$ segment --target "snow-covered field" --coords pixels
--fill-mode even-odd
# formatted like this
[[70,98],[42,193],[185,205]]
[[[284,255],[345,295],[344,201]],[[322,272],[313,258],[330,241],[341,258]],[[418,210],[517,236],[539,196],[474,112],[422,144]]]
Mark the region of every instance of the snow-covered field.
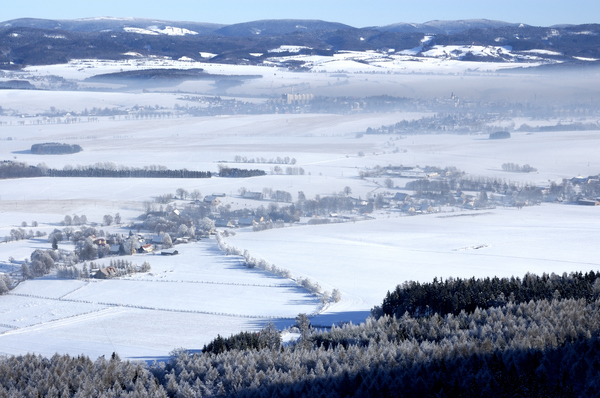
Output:
[[[137,263],[148,261],[152,266],[151,272],[118,279],[104,280],[61,280],[52,275],[22,283],[7,296],[2,296],[0,307],[0,352],[15,354],[33,351],[48,355],[64,351],[74,355],[84,352],[95,356],[109,354],[116,351],[127,357],[163,357],[176,347],[199,349],[218,334],[227,336],[238,331],[258,328],[269,319],[281,320],[295,317],[299,312],[312,313],[320,308],[318,299],[289,280],[278,278],[258,270],[249,270],[242,265],[239,258],[225,256],[217,250],[212,239],[193,244],[176,246],[180,253],[177,257],[146,255],[132,256],[131,261]],[[4,245],[0,250],[10,247],[13,243]]]
[[322,322],[318,316],[313,322],[324,324],[335,315],[341,319],[340,311],[349,312],[348,317],[355,321],[362,321],[370,309],[380,304],[387,291],[408,280],[427,282],[437,278],[499,277],[522,276],[529,272],[540,274],[598,270],[600,262],[597,256],[596,238],[600,232],[600,209],[569,205],[547,204],[518,210],[514,208],[434,214],[402,218],[398,213],[383,214],[376,220],[342,224],[303,226],[257,233],[240,234],[228,239],[228,243],[293,270],[298,275],[319,281],[324,289],[340,288],[344,300],[325,311]]
[[[102,215],[120,213],[124,225],[104,227],[111,232],[130,233],[126,225],[143,212],[145,202],[180,188],[204,194],[225,193],[223,203],[234,208],[268,206],[269,202],[239,198],[238,190],[261,191],[265,188],[290,192],[295,201],[300,190],[309,198],[342,192],[347,185],[355,198],[388,191],[379,180],[358,178],[359,171],[379,165],[454,166],[472,176],[487,176],[542,185],[579,175],[599,174],[599,132],[514,133],[510,140],[491,141],[484,135],[422,135],[399,138],[383,135],[357,135],[365,130],[427,115],[422,112],[342,115],[270,115],[134,120],[100,118],[96,121],[71,124],[17,124],[22,118],[3,116],[0,128],[0,160],[14,160],[57,168],[106,162],[133,167],[154,165],[215,172],[222,161],[234,167],[264,169],[269,175],[245,179],[195,179],[33,178],[0,181],[0,238],[27,222],[26,230],[49,232],[58,227],[66,215],[85,214],[89,222],[102,223]],[[553,204],[532,207],[450,212],[407,217],[394,210],[376,212],[372,220],[318,226],[296,225],[262,232],[240,229],[225,241],[292,273],[294,277],[308,277],[326,290],[339,289],[343,299],[312,318],[315,325],[364,320],[372,306],[380,304],[386,292],[406,280],[428,281],[436,277],[522,276],[527,272],[541,273],[598,270],[596,238],[600,232],[600,208]],[[321,312],[320,300],[291,281],[243,266],[239,258],[219,253],[213,239],[177,246],[180,256],[135,255],[128,259],[137,264],[147,261],[153,266],[151,272],[114,280],[88,281],[59,280],[53,275],[24,282],[0,299],[0,353],[17,354],[26,352],[109,355],[114,351],[127,358],[161,358],[177,347],[200,349],[218,334],[225,336],[244,330],[258,330],[271,318],[281,327],[291,324],[296,314]],[[338,78],[317,71],[303,74],[264,67],[201,64],[211,73],[264,74],[263,79],[250,81],[237,88],[235,95],[286,92],[292,85],[332,93],[366,92],[434,95],[461,91],[463,82],[479,96],[493,97],[511,78],[499,75],[461,75],[464,69],[453,68],[455,75],[367,74],[364,68],[355,73],[346,68],[348,82],[337,86]],[[127,108],[137,105],[185,106],[176,93],[106,93],[3,90],[0,94],[0,107],[30,115],[54,107],[74,111],[95,107]],[[0,244],[0,270],[11,273],[37,248],[51,248],[47,240],[38,238]],[[28,73],[82,79],[94,74],[118,71],[124,64],[91,62],[86,64],[32,68]],[[272,175],[273,164],[232,163],[236,155],[252,158],[294,157],[305,175]],[[80,144],[85,151],[70,155],[42,156],[29,153],[32,144],[51,141]],[[539,86],[548,78],[522,77],[522,92],[535,85],[540,98],[565,82]],[[500,166],[507,162],[536,167],[537,173],[507,173]],[[347,54],[328,61],[328,67],[341,68],[358,55]],[[205,82],[188,82],[181,86],[198,88]],[[401,189],[408,180],[398,178],[393,181]],[[514,120],[515,124],[537,123],[523,118]],[[60,249],[72,249],[72,245],[60,243]],[[443,66],[452,68],[450,59]],[[403,150],[393,154],[394,146]]]

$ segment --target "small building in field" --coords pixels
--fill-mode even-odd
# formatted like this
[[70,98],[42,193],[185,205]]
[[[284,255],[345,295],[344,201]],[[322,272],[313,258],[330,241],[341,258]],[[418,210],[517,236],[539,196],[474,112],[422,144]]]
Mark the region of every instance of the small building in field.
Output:
[[102,268],[97,271],[94,276],[94,278],[99,279],[107,279],[113,277],[117,275],[117,270],[113,267],[105,267],[107,268]]
[[410,195],[409,195],[405,193],[397,192],[392,199],[392,200],[400,202],[405,202],[409,200],[410,200]]
[[263,198],[263,194],[260,192],[245,192],[243,196],[244,199],[258,200],[262,200]]
[[112,255],[118,255],[120,252],[120,245],[118,244],[113,244],[109,246],[111,247],[110,248],[109,253]]
[[177,250],[173,249],[166,249],[161,251],[161,255],[170,255],[170,256],[174,255],[178,255],[180,253]]
[[408,203],[406,203],[400,208],[402,212],[413,214],[416,212],[415,208],[412,204]]
[[581,199],[576,202],[580,205],[589,206],[596,206],[600,205],[600,201],[599,200],[589,199]]
[[250,217],[246,217],[242,218],[238,218],[238,226],[241,227],[253,226],[260,223],[264,221],[264,220],[263,216],[257,219]]
[[154,235],[152,238],[151,243],[154,244],[164,244],[164,235]]
[[203,202],[205,204],[212,205],[210,206],[215,206],[219,205],[220,202],[218,197],[214,195],[209,195],[204,197]]
[[107,243],[105,238],[101,237],[96,237],[98,238],[93,238],[93,243],[99,246],[105,246],[106,244]]
[[232,220],[217,219],[216,221],[215,219],[215,227],[222,228],[234,228],[236,225],[236,223]]
[[142,254],[145,253],[151,253],[153,250],[153,245],[151,244],[145,244],[147,245],[143,245],[138,248],[137,252]]

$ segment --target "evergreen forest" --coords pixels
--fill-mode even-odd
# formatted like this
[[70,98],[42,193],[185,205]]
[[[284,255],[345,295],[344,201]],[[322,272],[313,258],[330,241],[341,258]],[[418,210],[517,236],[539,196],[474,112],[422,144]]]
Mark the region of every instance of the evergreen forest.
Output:
[[293,344],[282,345],[278,330],[271,323],[258,333],[245,332],[226,338],[218,336],[200,352],[175,350],[168,361],[150,364],[121,360],[116,352],[110,359],[102,357],[94,361],[84,356],[56,355],[49,359],[31,354],[3,358],[0,362],[0,397],[200,397],[204,396],[227,397],[283,396],[288,397],[532,397],[596,397],[600,383],[600,273],[593,272],[540,276],[528,274],[522,278],[451,279],[421,284],[407,281],[385,296],[381,307],[374,308],[371,317],[359,325],[346,324],[321,330],[312,327],[307,317],[301,313],[296,320],[300,338]]

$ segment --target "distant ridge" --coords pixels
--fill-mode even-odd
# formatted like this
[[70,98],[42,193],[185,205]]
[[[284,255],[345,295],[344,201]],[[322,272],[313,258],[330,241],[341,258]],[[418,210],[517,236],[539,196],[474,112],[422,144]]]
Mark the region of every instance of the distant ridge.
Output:
[[152,19],[99,17],[73,20],[58,20],[26,18],[0,22],[0,69],[17,69],[27,65],[43,65],[65,63],[73,59],[107,59],[116,60],[140,57],[160,57],[177,60],[239,64],[274,64],[295,69],[311,67],[310,60],[283,58],[292,55],[308,55],[329,56],[341,51],[375,51],[387,57],[394,54],[475,62],[507,62],[521,64],[600,64],[600,24],[570,25],[556,25],[552,27],[537,27],[523,24],[483,19],[474,19],[450,21],[431,21],[421,24],[400,23],[379,27],[357,28],[341,23],[318,20],[289,19],[277,20],[262,20],[228,25],[183,21],[169,21]]
[[357,29],[344,24],[319,20],[306,20],[287,19],[283,20],[262,20],[235,24],[225,26],[213,32],[227,36],[253,36],[257,35],[268,36],[272,36],[298,32],[328,31],[332,31],[344,29]]
[[406,23],[402,22],[384,26],[372,27],[374,29],[387,32],[408,33],[448,34],[453,34],[463,32],[472,29],[494,29],[506,27],[528,26],[518,23],[511,23],[502,21],[483,19],[468,19],[466,20],[434,20],[419,24],[413,23]]
[[59,20],[28,18],[24,18],[5,21],[0,23],[0,28],[15,27],[21,27],[39,29],[55,29],[74,32],[107,32],[114,31],[118,32],[123,31],[127,28],[132,28],[147,29],[150,27],[155,27],[162,29],[168,26],[172,26],[193,31],[199,34],[210,34],[226,25],[220,24],[183,21],[172,21],[153,19],[131,18],[97,17],[95,18],[88,18],[68,20]]
[[[191,30],[201,35],[216,35],[244,37],[259,35],[266,36],[272,36],[299,32],[332,31],[346,29],[360,29],[343,23],[318,20],[307,20],[301,19],[259,20],[227,25],[214,23],[183,21],[172,21],[156,19],[138,18],[93,17],[69,20],[60,20],[29,18],[23,18],[0,22],[0,28],[13,27],[22,27],[40,29],[56,29],[75,32],[95,32],[122,31],[126,28],[132,28],[147,29],[151,27],[157,27],[161,29],[168,26]],[[366,29],[377,30],[384,32],[413,33],[451,34],[465,31],[471,29],[486,29],[518,26],[522,24],[484,19],[470,19],[448,21],[436,20],[420,23],[407,23],[403,22],[382,26],[365,27]]]

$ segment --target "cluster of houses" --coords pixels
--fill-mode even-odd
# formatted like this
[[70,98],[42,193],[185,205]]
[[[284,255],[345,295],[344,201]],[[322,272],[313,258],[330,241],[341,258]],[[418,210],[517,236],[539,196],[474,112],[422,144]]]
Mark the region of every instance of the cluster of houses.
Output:
[[[141,244],[135,251],[136,253],[143,254],[158,252],[160,250],[160,255],[173,255],[178,254],[177,250],[161,248],[165,245],[165,235],[154,235],[147,237],[141,234],[130,235],[129,238],[133,237]],[[108,254],[114,256],[126,254],[123,242],[117,243],[115,237],[111,237],[105,238],[92,236],[93,243],[98,246],[108,247]],[[181,239],[181,241],[177,240],[173,244],[182,243],[187,243],[186,239]]]

